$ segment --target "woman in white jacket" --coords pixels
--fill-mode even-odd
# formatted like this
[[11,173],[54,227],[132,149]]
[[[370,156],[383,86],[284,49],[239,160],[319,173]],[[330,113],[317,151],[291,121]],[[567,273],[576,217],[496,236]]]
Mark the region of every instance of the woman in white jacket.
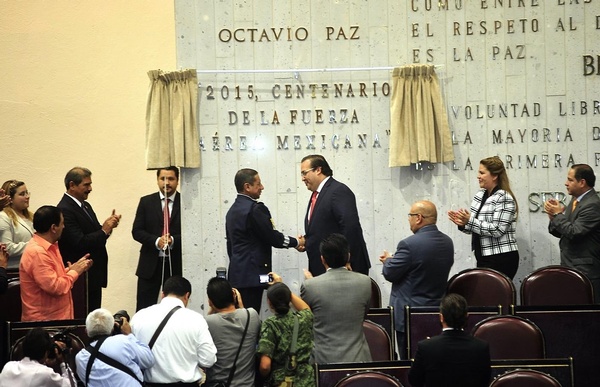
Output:
[[0,213],[0,243],[5,244],[9,256],[8,269],[18,269],[21,256],[28,242],[32,237],[34,232],[33,223],[33,215],[29,210],[29,204],[30,194],[24,182],[15,180],[8,180],[1,186],[10,198],[10,203]]

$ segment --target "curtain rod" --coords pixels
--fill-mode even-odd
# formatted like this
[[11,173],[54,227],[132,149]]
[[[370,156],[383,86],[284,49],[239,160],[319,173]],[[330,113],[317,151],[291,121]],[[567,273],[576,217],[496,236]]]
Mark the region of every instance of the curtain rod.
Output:
[[[206,73],[213,73],[217,74],[222,73],[283,73],[290,72],[295,74],[305,72],[334,72],[357,71],[375,71],[392,70],[396,67],[388,66],[383,67],[358,67],[336,68],[319,68],[315,69],[311,68],[299,69],[241,69],[243,70],[225,69],[197,70],[197,74]],[[444,65],[433,65],[437,68],[444,67]]]

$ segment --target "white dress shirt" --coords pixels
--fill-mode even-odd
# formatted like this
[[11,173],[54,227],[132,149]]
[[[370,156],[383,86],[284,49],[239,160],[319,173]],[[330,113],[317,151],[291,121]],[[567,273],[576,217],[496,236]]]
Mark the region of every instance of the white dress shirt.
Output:
[[46,366],[25,356],[21,361],[11,361],[6,364],[0,374],[0,387],[28,387],[33,386],[56,387],[71,387],[69,376],[66,368],[63,363],[61,366],[62,375],[55,373],[53,369]]

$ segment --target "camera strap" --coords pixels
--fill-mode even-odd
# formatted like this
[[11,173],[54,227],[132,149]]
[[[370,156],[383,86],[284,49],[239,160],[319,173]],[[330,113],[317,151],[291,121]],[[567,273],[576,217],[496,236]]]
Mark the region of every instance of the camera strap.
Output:
[[236,364],[242,347],[244,342],[249,325],[250,318],[250,314],[248,309],[246,308],[247,315],[247,319],[242,337],[231,369],[226,383],[224,386],[229,387],[234,376],[236,369]]
[[161,322],[151,339],[148,345],[151,349],[152,349],[158,337],[162,331],[167,322],[170,318],[177,310],[181,308],[181,306],[177,305],[179,306],[176,306],[171,310],[169,312]]
[[99,348],[108,337],[109,336],[104,336],[98,340],[96,346],[89,345],[85,349],[91,354],[86,367],[85,385],[87,386],[89,383],[89,378],[91,371],[93,363],[97,358],[105,363],[126,373],[135,379],[139,384],[143,386],[143,383],[131,369],[120,362],[108,356],[103,353],[99,352]]

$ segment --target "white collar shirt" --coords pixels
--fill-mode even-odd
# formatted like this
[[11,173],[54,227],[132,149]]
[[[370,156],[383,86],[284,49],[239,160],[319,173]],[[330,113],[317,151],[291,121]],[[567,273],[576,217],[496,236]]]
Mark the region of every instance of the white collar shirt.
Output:
[[71,387],[69,376],[64,365],[61,365],[62,375],[55,373],[52,368],[47,367],[47,366],[25,356],[21,361],[12,361],[7,363],[2,370],[0,377],[0,387],[26,387],[33,386],[56,387]]

